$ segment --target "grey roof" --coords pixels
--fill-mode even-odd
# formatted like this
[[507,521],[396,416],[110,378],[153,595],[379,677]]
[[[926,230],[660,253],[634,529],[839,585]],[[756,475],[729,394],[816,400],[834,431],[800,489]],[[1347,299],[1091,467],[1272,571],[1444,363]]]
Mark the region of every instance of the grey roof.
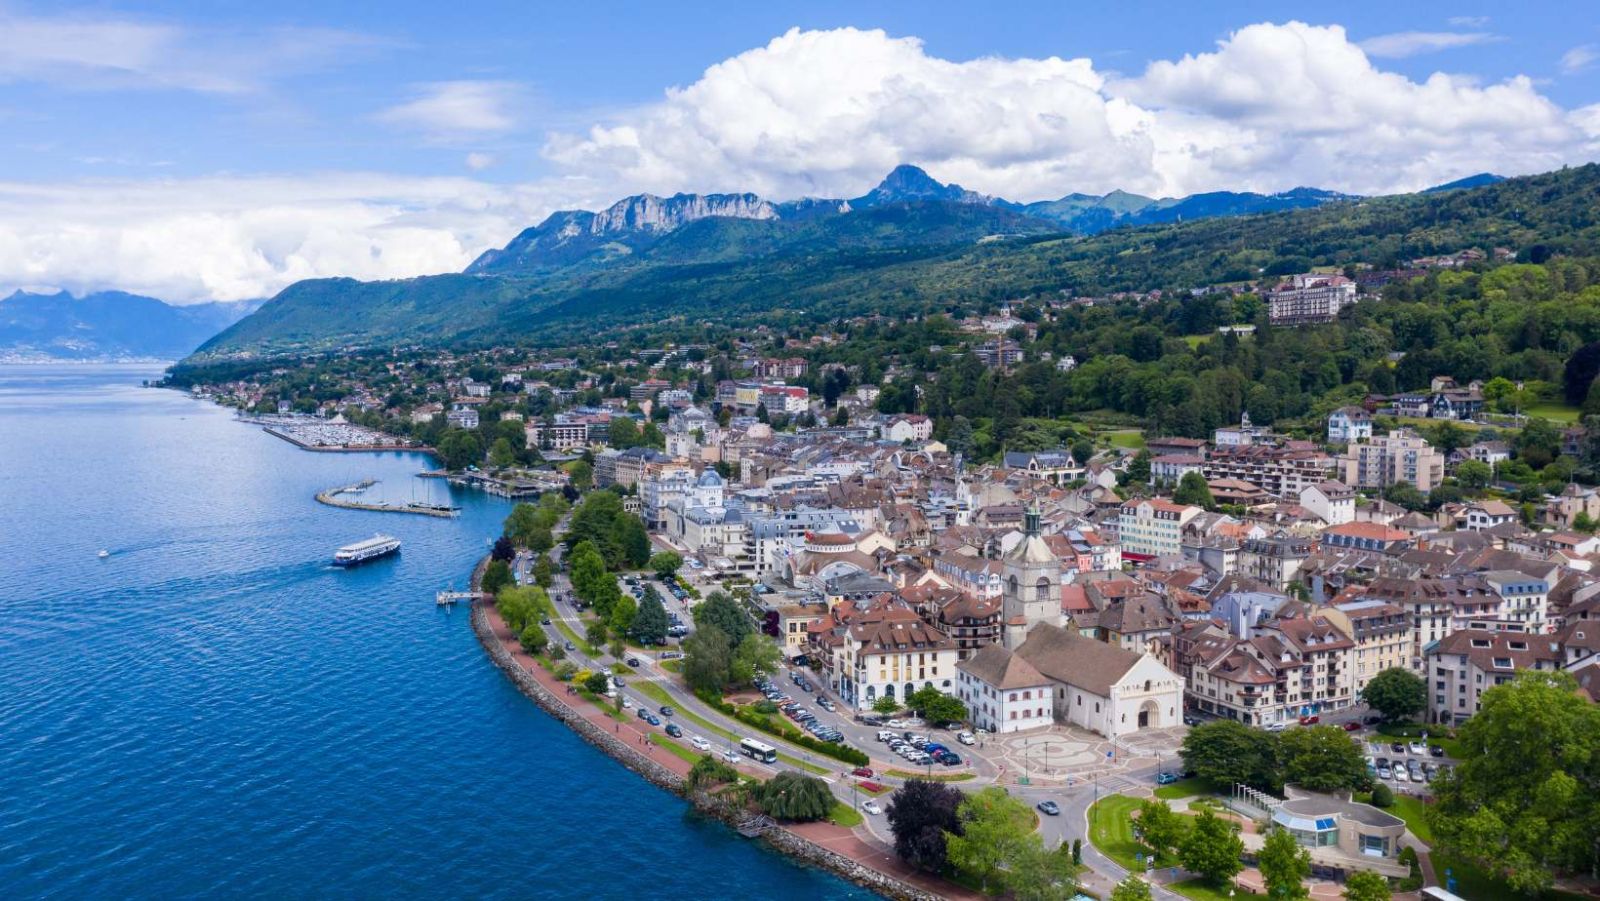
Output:
[[1031,688],[1050,684],[1050,680],[1024,659],[997,643],[991,643],[981,648],[966,660],[958,663],[957,667],[995,689]]
[[1016,650],[1016,654],[1026,660],[1038,671],[1051,678],[1104,697],[1109,696],[1110,688],[1141,659],[1142,655],[1110,644],[1083,637],[1079,633],[1046,623],[1042,623],[1033,627],[1023,644]]

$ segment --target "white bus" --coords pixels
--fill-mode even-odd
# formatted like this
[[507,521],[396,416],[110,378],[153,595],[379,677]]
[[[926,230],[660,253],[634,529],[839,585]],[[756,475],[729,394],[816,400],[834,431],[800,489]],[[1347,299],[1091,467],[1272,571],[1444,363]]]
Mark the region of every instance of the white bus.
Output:
[[745,755],[759,762],[771,764],[776,762],[776,748],[762,742],[749,738],[743,738],[740,743],[740,751]]

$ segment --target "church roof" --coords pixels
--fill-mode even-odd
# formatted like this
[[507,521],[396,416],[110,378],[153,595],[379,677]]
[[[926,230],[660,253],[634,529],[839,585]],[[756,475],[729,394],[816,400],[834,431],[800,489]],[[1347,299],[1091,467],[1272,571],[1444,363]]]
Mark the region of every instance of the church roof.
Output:
[[1042,622],[1033,628],[1015,653],[1027,661],[1037,670],[1050,678],[1104,697],[1109,697],[1111,686],[1117,683],[1144,655],[1114,645],[1084,637],[1076,632]]
[[997,643],[992,643],[981,648],[968,659],[957,664],[957,668],[969,674],[991,687],[1000,690],[1019,688],[1030,688],[1048,685],[1050,680],[1024,659]]

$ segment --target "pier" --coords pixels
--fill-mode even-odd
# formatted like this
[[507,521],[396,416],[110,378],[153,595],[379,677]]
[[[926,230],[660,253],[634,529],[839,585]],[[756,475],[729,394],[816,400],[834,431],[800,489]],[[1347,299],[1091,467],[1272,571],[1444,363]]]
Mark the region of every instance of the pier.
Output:
[[481,592],[441,590],[436,595],[436,605],[443,607],[452,606],[461,601],[492,600],[494,596],[487,593]]
[[458,516],[460,512],[459,508],[443,505],[412,502],[400,504],[385,502],[368,503],[347,498],[342,495],[357,494],[376,484],[376,480],[368,479],[356,484],[333,488],[317,493],[315,497],[319,503],[339,508],[379,512],[409,513],[444,518],[452,518]]

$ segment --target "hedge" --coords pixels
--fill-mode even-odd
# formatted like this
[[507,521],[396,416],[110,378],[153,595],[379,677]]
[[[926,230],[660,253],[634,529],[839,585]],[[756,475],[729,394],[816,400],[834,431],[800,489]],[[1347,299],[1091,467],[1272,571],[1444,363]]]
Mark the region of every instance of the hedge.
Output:
[[806,734],[795,728],[749,709],[731,704],[719,697],[702,693],[696,693],[702,700],[724,713],[751,727],[817,753],[856,766],[863,766],[871,762],[867,754],[849,745],[824,741]]

